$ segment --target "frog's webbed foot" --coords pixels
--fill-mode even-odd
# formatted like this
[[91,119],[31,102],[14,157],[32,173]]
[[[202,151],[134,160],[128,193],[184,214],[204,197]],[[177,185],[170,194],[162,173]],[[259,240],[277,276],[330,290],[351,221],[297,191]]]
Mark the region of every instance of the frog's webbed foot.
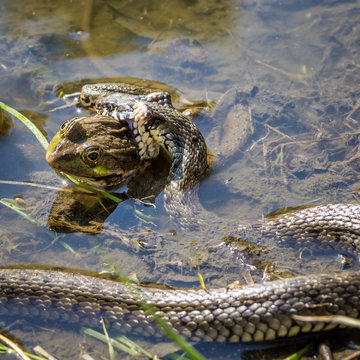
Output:
[[133,107],[132,120],[134,121],[133,126],[133,132],[137,143],[139,148],[139,154],[141,159],[153,159],[157,157],[159,153],[160,149],[160,145],[162,145],[164,141],[159,135],[158,132],[154,126],[154,114],[146,103],[142,101],[138,101]]

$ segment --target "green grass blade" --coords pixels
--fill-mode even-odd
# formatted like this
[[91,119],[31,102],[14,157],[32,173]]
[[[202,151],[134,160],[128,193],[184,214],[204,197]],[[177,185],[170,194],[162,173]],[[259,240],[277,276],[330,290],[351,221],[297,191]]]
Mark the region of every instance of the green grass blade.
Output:
[[48,142],[46,138],[34,124],[26,117],[14,109],[7,105],[1,102],[0,103],[0,107],[14,116],[22,122],[34,135],[40,143],[44,148],[46,150],[48,146]]
[[67,250],[73,255],[76,257],[79,257],[80,256],[79,253],[76,252],[70,245],[63,241],[58,242]]
[[112,341],[121,343],[126,345],[136,350],[137,350],[138,353],[140,353],[144,354],[147,358],[152,359],[157,359],[157,357],[151,354],[138,344],[130,339],[123,335],[121,335],[113,339],[112,340]]
[[307,345],[296,353],[295,353],[291,355],[285,359],[283,360],[297,360],[301,359],[303,355],[310,350],[311,344]]
[[206,360],[206,358],[199,352],[188,342],[180,335],[165,321],[162,318],[155,314],[155,311],[152,306],[143,301],[140,303],[144,310],[153,316],[154,320],[159,326],[167,336],[170,339],[176,344],[178,345],[181,350],[182,350],[189,356],[194,360]]
[[114,348],[111,342],[110,338],[106,329],[105,323],[102,318],[102,323],[104,334],[106,338],[106,340],[108,347],[109,354],[110,360],[115,360],[115,353]]
[[203,290],[207,291],[207,290],[204,280],[200,271],[200,269],[199,265],[197,265],[198,275],[200,283],[201,286]]
[[[90,328],[83,328],[81,329],[83,333],[89,336],[91,336],[105,343],[109,343],[105,335],[98,332]],[[137,350],[124,344],[122,344],[118,342],[113,342],[112,340],[112,345],[119,350],[120,350],[134,356],[138,354]]]
[[135,214],[141,218],[142,219],[143,219],[147,221],[156,221],[157,219],[156,217],[142,213],[142,212],[136,209],[135,210]]
[[19,205],[12,199],[2,198],[4,199],[0,199],[0,203],[17,213],[30,222],[34,224],[53,238],[55,237],[54,233],[49,230],[42,225],[35,219],[34,219],[25,213]]
[[95,189],[91,186],[82,182],[80,182],[75,179],[69,175],[67,175],[65,174],[69,180],[70,180],[76,184],[76,185],[80,186],[85,189],[97,194],[101,195],[110,199],[116,203],[120,203],[124,201],[124,200],[119,198],[116,196],[105,191]]

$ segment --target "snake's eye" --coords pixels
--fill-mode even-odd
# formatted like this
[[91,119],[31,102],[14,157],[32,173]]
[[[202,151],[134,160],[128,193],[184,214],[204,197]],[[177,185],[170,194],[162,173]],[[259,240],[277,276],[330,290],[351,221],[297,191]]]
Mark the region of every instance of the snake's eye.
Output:
[[80,101],[81,105],[84,107],[89,107],[93,105],[94,103],[93,97],[89,96],[82,95]]
[[111,103],[107,103],[106,107],[108,111],[108,112],[112,112],[114,109],[114,105]]
[[64,121],[60,126],[60,135],[64,135],[68,129],[69,126],[72,121],[70,120],[66,120],[68,121]]
[[100,160],[102,156],[102,151],[100,147],[90,147],[86,149],[85,149],[82,154],[82,158],[85,163],[91,166],[95,166]]

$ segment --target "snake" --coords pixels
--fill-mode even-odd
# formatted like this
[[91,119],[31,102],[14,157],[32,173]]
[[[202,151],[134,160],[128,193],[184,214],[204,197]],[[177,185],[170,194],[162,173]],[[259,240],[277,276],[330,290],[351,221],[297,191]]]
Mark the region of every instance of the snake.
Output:
[[[91,326],[99,326],[99,319],[103,318],[109,328],[118,329],[153,337],[158,333],[152,315],[144,308],[143,303],[151,306],[154,312],[182,335],[194,341],[210,341],[238,343],[274,340],[314,332],[331,330],[337,326],[335,322],[319,321],[313,322],[305,321],[300,317],[342,315],[359,319],[360,309],[360,273],[356,271],[343,271],[331,274],[311,274],[245,286],[241,288],[197,289],[162,289],[154,287],[146,287],[70,272],[35,269],[0,269],[0,313],[80,324]],[[265,236],[272,236],[279,240],[290,237],[299,242],[320,241],[332,246],[344,246],[350,253],[358,254],[360,250],[360,206],[348,204],[328,204],[299,211],[262,224],[261,231]]]
[[[201,222],[199,214],[205,212],[197,200],[198,183],[208,168],[208,150],[203,135],[191,119],[178,111],[173,107],[170,94],[166,92],[136,93],[137,89],[129,92],[122,87],[111,84],[109,89],[108,84],[97,84],[82,89],[81,104],[85,103],[87,107],[94,107],[97,113],[104,116],[108,116],[121,121],[127,121],[131,127],[138,147],[141,160],[151,160],[157,157],[161,149],[164,149],[171,159],[171,165],[164,193],[164,206],[170,217],[176,219],[178,223],[189,228],[196,228]],[[118,92],[114,92],[114,85]]]
[[[233,343],[267,341],[334,329],[338,323],[324,319],[307,321],[309,316],[324,316],[343,315],[355,318],[360,318],[360,272],[346,270],[330,274],[310,274],[235,288],[229,287],[208,290],[148,287],[71,271],[57,271],[45,269],[29,269],[1,268],[0,273],[0,313],[5,314],[93,326],[99,326],[99,320],[103,319],[109,328],[118,329],[153,337],[158,335],[154,316],[160,317],[180,334],[194,341],[212,341]],[[167,103],[167,95],[152,94],[136,95],[131,94],[119,101],[119,97],[109,98],[97,105],[100,113],[134,122],[133,129],[142,156],[151,158],[158,151],[156,142],[160,142],[171,153],[173,160],[169,178],[169,186],[173,199],[187,189],[195,186],[206,168],[206,146],[201,134],[188,118],[180,114]],[[301,210],[264,223],[256,229],[259,236],[270,236],[280,243],[289,240],[302,244],[319,242],[335,248],[343,247],[356,256],[360,253],[360,206],[351,204],[327,204]],[[153,309],[149,313],[148,305]]]

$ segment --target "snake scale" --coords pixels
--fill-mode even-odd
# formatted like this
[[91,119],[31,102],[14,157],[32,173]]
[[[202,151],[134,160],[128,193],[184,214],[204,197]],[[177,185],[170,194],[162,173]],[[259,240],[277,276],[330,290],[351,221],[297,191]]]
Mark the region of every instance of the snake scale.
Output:
[[[264,341],[333,329],[337,324],[323,322],[306,322],[293,315],[346,315],[358,319],[360,308],[360,274],[355,271],[343,271],[337,274],[316,274],[285,279],[233,289],[222,288],[205,291],[199,290],[161,289],[128,284],[75,273],[49,270],[0,269],[0,313],[92,325],[98,325],[101,316],[111,328],[120,328],[144,335],[155,336],[157,332],[151,316],[140,306],[143,301],[151,305],[157,314],[182,334],[194,340],[228,342]],[[205,171],[206,146],[200,133],[190,120],[176,112],[171,106],[162,106],[167,97],[149,94],[135,96],[131,96],[120,101],[118,96],[98,103],[98,111],[104,115],[134,121],[134,133],[138,139],[140,152],[146,157],[152,157],[159,141],[169,150],[173,160],[168,186],[176,198],[175,189],[180,192],[195,185],[199,176]],[[319,241],[335,247],[344,246],[352,253],[358,254],[360,250],[360,206],[348,204],[337,204],[320,206],[296,212],[263,224],[259,231],[265,236],[271,236],[277,241],[292,239],[300,243]],[[169,133],[168,119],[172,119],[170,129],[186,129]]]

